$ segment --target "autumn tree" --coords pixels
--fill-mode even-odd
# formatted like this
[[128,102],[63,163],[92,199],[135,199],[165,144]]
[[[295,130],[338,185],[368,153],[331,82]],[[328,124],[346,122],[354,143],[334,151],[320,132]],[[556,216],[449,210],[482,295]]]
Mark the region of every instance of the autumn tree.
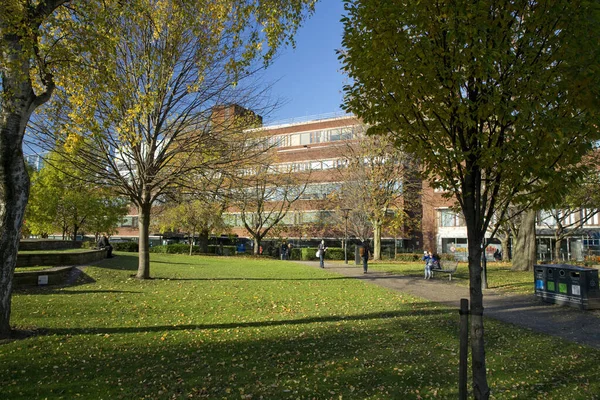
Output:
[[373,256],[376,261],[381,258],[381,239],[387,215],[393,208],[405,216],[404,205],[409,209],[410,205],[404,202],[404,194],[406,190],[415,190],[410,179],[417,167],[414,157],[405,153],[394,146],[390,136],[383,136],[366,137],[347,146],[344,156],[347,161],[346,168],[340,169],[342,180],[341,197],[347,198],[352,205],[352,209],[361,213],[369,220],[373,229]]
[[261,242],[285,217],[290,210],[293,204],[301,198],[306,188],[308,180],[307,176],[298,175],[290,169],[280,170],[275,162],[275,158],[266,153],[261,159],[241,171],[237,181],[237,186],[233,195],[233,210],[239,212],[242,224],[254,241],[254,255],[258,254]]
[[34,173],[32,178],[31,191],[26,213],[26,223],[29,230],[32,234],[46,236],[50,233],[62,232],[63,238],[70,235],[74,241],[80,232],[105,233],[112,233],[122,218],[127,212],[127,204],[124,199],[113,195],[106,189],[86,181],[81,175],[81,171],[75,170],[58,153],[54,152],[47,155],[43,166],[40,171]]
[[[291,42],[295,29],[314,4],[314,0],[278,0],[266,2],[255,0],[228,0],[207,3],[193,0],[173,1],[83,1],[49,0],[33,2],[6,0],[0,10],[0,206],[0,252],[2,259],[0,270],[0,337],[10,336],[10,310],[13,276],[21,227],[29,192],[29,181],[23,159],[22,144],[27,124],[33,112],[49,100],[57,87],[63,90],[73,111],[70,116],[73,120],[69,134],[74,137],[91,134],[98,138],[112,135],[140,150],[140,154],[154,162],[154,147],[146,145],[154,130],[145,129],[144,122],[152,121],[154,127],[165,128],[173,123],[172,116],[176,113],[189,122],[189,112],[199,105],[187,95],[203,93],[205,110],[208,102],[216,103],[223,99],[218,89],[226,82],[228,88],[238,80],[257,57],[268,61],[280,45]],[[228,75],[229,79],[216,79],[204,70],[215,66],[215,59],[227,52],[231,57],[218,63],[223,68],[220,77]],[[149,276],[147,240],[142,240],[140,263],[143,269],[138,275],[141,279]],[[151,184],[135,189],[144,199],[145,207],[154,194]],[[117,150],[132,154],[129,148],[107,147],[106,152],[114,155]],[[177,79],[173,74],[175,69],[182,76],[193,76],[193,80]],[[175,139],[170,129],[159,129],[163,135]],[[152,174],[152,169],[164,163],[164,157],[158,163],[143,171]],[[157,57],[161,44],[164,51],[162,64]],[[183,54],[188,54],[187,62],[183,61]],[[192,125],[184,124],[187,132]],[[111,160],[110,164],[116,169],[115,161]],[[134,67],[120,76],[129,66]],[[131,92],[136,85],[140,90]],[[145,49],[151,52],[139,54]]]
[[223,173],[218,172],[200,178],[196,177],[194,186],[181,188],[162,205],[160,214],[157,218],[160,231],[164,232],[168,230],[175,231],[183,231],[188,234],[190,246],[190,255],[192,254],[193,244],[196,233],[198,234],[200,251],[204,253],[208,252],[209,237],[210,233],[217,234],[228,230],[223,218],[223,214],[231,200],[229,196],[231,192],[231,181]]
[[464,216],[467,229],[471,316],[471,341],[473,392],[475,399],[486,399],[490,396],[485,363],[481,264],[481,245],[496,210],[503,214],[510,203],[531,194],[530,188],[542,189],[545,183],[547,193],[562,190],[555,177],[574,168],[598,137],[598,94],[600,76],[597,72],[600,51],[596,38],[600,35],[599,3],[582,0],[527,1],[523,0],[442,2],[430,0],[402,3],[377,0],[346,0],[342,61],[351,81],[345,88],[345,107],[371,126],[369,134],[392,134],[398,147],[419,157],[427,178],[449,188]]
[[[107,61],[112,68],[95,82],[88,77],[85,82],[73,79],[63,87],[57,109],[70,118],[61,122],[56,131],[61,136],[65,146],[74,145],[84,136],[94,143],[84,156],[72,161],[96,176],[104,172],[103,183],[129,198],[138,210],[140,252],[137,279],[150,278],[149,247],[148,239],[152,205],[157,199],[203,170],[215,169],[252,155],[252,146],[245,129],[260,122],[259,118],[233,103],[261,111],[262,90],[250,82],[257,68],[255,61],[260,58],[268,60],[274,49],[302,19],[307,1],[283,1],[268,5],[258,1],[229,1],[214,3],[139,0],[131,3],[127,11],[114,20],[114,28],[120,35]],[[256,20],[257,27],[249,20]],[[261,51],[263,43],[267,51]]]

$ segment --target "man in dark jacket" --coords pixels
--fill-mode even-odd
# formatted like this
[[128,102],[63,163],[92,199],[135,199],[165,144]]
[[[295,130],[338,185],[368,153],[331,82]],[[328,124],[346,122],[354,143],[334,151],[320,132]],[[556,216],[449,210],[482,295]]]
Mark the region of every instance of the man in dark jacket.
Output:
[[107,258],[112,258],[112,252],[113,248],[111,244],[110,244],[107,236],[105,235],[104,235],[99,239],[98,244],[98,248],[101,249],[106,249],[107,251]]

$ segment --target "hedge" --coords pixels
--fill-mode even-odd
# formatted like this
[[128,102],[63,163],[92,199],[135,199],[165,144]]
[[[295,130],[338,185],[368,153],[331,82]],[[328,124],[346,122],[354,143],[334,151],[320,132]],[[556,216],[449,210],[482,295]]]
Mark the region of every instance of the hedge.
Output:
[[[308,248],[292,248],[292,255],[291,259],[297,259],[305,261],[317,260],[316,253],[318,249],[310,247]],[[345,260],[343,248],[339,247],[329,247],[325,255],[325,260]],[[354,259],[354,252],[350,249],[348,249],[348,259]]]
[[[150,248],[150,253],[182,254],[189,254],[189,244],[179,243],[174,244],[154,246]],[[208,254],[219,254],[221,247],[223,250],[223,255],[227,256],[236,254],[236,246],[228,246],[208,245]],[[200,246],[192,246],[192,254],[200,254]]]
[[139,246],[137,242],[136,242],[130,241],[132,242],[123,242],[111,243],[113,247],[113,250],[117,251],[132,252],[138,252],[139,250]]

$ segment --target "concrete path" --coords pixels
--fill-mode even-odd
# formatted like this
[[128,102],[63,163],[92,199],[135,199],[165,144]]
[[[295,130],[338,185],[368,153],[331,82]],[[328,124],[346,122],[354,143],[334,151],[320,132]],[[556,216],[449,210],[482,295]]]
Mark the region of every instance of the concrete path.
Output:
[[[572,307],[560,306],[543,302],[533,295],[518,295],[506,294],[492,289],[484,290],[484,316],[514,324],[538,332],[563,338],[569,341],[594,347],[600,348],[600,311],[583,311]],[[336,273],[362,280],[366,282],[442,304],[458,310],[461,298],[469,299],[469,292],[467,287],[457,285],[448,280],[448,274],[439,274],[431,280],[409,276],[396,275],[369,271],[367,275],[362,273],[362,266],[348,264],[326,263],[324,272]],[[318,268],[320,263],[316,262],[298,262]]]

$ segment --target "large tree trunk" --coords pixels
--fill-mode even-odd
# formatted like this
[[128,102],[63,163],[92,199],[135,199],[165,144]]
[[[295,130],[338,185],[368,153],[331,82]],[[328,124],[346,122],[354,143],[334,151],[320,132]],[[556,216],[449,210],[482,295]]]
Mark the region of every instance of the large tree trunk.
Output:
[[1,160],[0,167],[0,291],[0,338],[6,338],[10,336],[10,321],[12,286],[21,229],[29,192],[29,178],[27,173],[21,148],[24,129],[27,118],[21,118],[17,115],[6,113],[3,108],[0,120],[0,156]]
[[260,254],[261,238],[262,237],[256,236],[254,238],[254,246],[253,253],[254,255],[258,255]]
[[477,221],[478,217],[475,212],[476,206],[475,199],[466,199],[465,209],[463,211],[467,227],[468,245],[468,255],[469,275],[470,283],[469,287],[470,295],[470,339],[472,358],[472,375],[474,398],[480,400],[485,400],[489,398],[490,390],[487,382],[486,371],[483,315],[482,266],[481,264],[482,248],[484,234],[480,232],[479,224]]
[[557,235],[556,237],[555,235],[555,241],[554,256],[554,260],[555,262],[559,263],[562,261],[560,256],[561,254],[562,241],[563,241],[562,237]]
[[[43,76],[47,91],[38,95],[33,91],[30,70],[30,52],[22,46],[34,37],[37,37],[39,24],[66,0],[48,0],[43,4],[28,8],[27,14],[22,16],[6,14],[0,20],[0,47],[3,64],[0,86],[0,150],[0,327],[0,338],[10,337],[10,322],[12,285],[21,229],[29,192],[29,177],[26,170],[22,150],[22,143],[26,126],[34,110],[49,100],[54,88],[51,74]],[[19,35],[31,28],[25,40]],[[7,20],[7,16],[14,20]],[[19,21],[18,27],[15,21]]]
[[373,260],[380,260],[381,258],[381,232],[382,228],[380,223],[375,223],[374,225],[374,229],[373,236],[374,234],[373,255]]
[[503,261],[507,261],[511,259],[509,249],[509,242],[510,238],[507,234],[507,236],[505,236],[500,239],[502,251],[502,259]]
[[523,214],[522,220],[513,250],[513,254],[512,261],[513,265],[512,269],[516,271],[531,271],[536,261],[536,234],[535,232],[536,210],[530,210]]
[[204,228],[200,230],[199,235],[199,244],[200,252],[203,253],[208,253],[209,239],[209,230],[205,228]]
[[149,279],[150,277],[149,241],[149,231],[151,211],[151,203],[148,201],[139,206],[139,218],[138,222],[139,232],[139,255],[138,270],[136,276],[139,279]]

